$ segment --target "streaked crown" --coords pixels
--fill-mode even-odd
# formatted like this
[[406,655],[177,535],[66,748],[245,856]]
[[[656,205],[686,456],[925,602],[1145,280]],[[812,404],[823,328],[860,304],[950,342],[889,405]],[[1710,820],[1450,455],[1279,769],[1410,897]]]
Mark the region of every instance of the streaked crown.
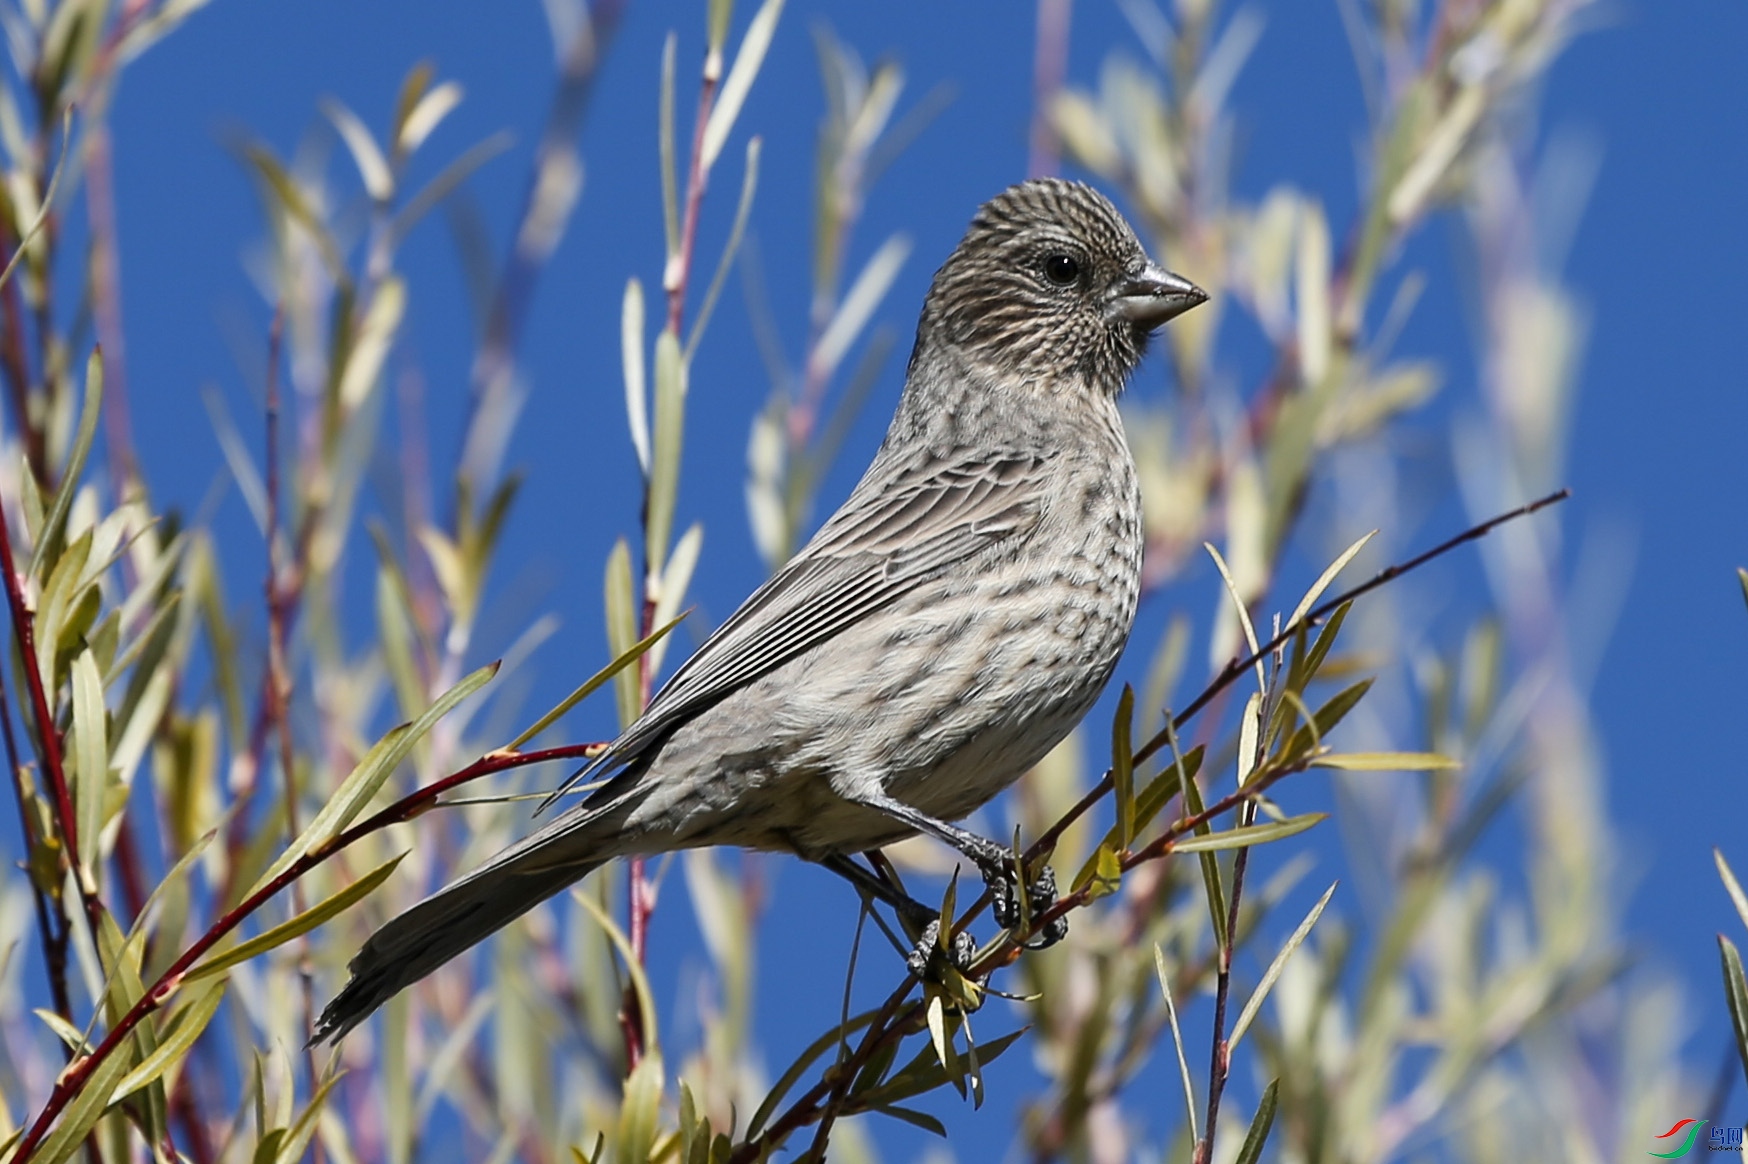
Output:
[[936,274],[919,323],[918,353],[931,344],[948,344],[962,356],[1052,389],[1076,386],[1110,394],[1118,393],[1142,358],[1149,334],[1166,320],[1207,298],[1191,283],[1152,264],[1132,228],[1108,199],[1086,184],[1056,179],[1035,179],[1011,187],[981,206],[960,244]]

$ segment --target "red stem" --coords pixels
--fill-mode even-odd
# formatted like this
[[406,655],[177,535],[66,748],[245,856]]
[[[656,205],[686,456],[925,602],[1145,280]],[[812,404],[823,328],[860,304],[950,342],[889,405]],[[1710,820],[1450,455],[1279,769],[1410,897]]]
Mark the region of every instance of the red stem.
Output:
[[[64,856],[75,872],[74,879],[94,935],[104,910],[93,885],[88,885],[79,867],[76,820],[66,779],[60,738],[38,664],[33,616],[24,599],[22,583],[15,564],[5,506],[0,503],[0,564],[15,635],[26,680],[43,765],[50,787],[52,807],[64,846]],[[62,481],[60,488],[71,488],[74,482]]]
[[[714,54],[708,58],[702,75],[686,188],[686,198],[679,249],[671,259],[663,284],[668,297],[668,331],[680,338],[698,223],[709,174],[703,163],[704,136],[719,78],[720,63]],[[657,899],[642,856],[635,856],[628,862],[628,937],[634,958],[641,964],[645,958],[649,922]],[[619,1018],[625,1042],[628,1069],[635,1069],[642,1057],[645,1036],[634,985],[627,983]],[[654,683],[650,657],[647,653],[638,660],[640,707],[646,706]],[[646,597],[640,617],[641,637],[653,631],[654,603]],[[648,491],[646,483],[643,511],[646,571],[656,548],[648,544]]]
[[183,977],[200,959],[270,899],[317,866],[365,836],[391,825],[410,820],[433,807],[441,793],[487,775],[540,762],[585,758],[600,751],[600,743],[566,745],[528,753],[497,751],[399,800],[307,852],[277,876],[224,914],[161,974],[90,1054],[75,1061],[63,1072],[43,1108],[20,1141],[13,1164],[26,1164],[53,1124],[97,1066],[125,1042],[135,1028],[174,994]]

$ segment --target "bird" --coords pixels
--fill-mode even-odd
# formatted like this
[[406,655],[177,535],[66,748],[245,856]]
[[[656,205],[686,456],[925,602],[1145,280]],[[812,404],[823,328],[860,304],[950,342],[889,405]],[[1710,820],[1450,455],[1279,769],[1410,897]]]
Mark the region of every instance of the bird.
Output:
[[[850,858],[919,833],[944,841],[972,862],[995,891],[995,920],[1012,927],[1021,915],[1012,850],[953,824],[988,802],[1044,757],[1089,712],[1119,662],[1139,603],[1143,538],[1140,491],[1117,402],[1159,326],[1208,299],[1199,286],[1153,262],[1119,209],[1089,184],[1047,177],[1013,185],[982,205],[927,290],[900,400],[881,447],[843,505],[674,672],[641,714],[580,776],[605,777],[588,797],[377,930],[349,964],[350,978],[319,1018],[311,1042],[337,1041],[392,996],[611,859],[708,845],[783,851],[823,864],[877,892],[892,889]],[[1047,906],[1055,886],[1045,869],[1026,900]]]

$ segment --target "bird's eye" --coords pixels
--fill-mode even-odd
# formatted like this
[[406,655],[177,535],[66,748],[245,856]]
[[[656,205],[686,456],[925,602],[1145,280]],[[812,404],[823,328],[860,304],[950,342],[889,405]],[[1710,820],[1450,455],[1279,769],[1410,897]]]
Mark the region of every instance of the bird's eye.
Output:
[[1073,257],[1058,252],[1047,257],[1044,264],[1044,273],[1052,283],[1064,287],[1072,285],[1079,279],[1081,269],[1080,265]]

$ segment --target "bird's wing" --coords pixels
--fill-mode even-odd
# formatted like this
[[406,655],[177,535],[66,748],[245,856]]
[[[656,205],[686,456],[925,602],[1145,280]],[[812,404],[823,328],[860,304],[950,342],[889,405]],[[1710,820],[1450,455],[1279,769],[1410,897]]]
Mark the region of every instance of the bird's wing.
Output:
[[605,769],[628,765],[686,719],[882,608],[946,568],[1006,540],[1024,537],[1036,527],[1042,511],[1048,454],[1008,452],[992,454],[963,450],[865,482],[804,548],[741,605],[674,674],[645,711],[595,762],[565,785]]

